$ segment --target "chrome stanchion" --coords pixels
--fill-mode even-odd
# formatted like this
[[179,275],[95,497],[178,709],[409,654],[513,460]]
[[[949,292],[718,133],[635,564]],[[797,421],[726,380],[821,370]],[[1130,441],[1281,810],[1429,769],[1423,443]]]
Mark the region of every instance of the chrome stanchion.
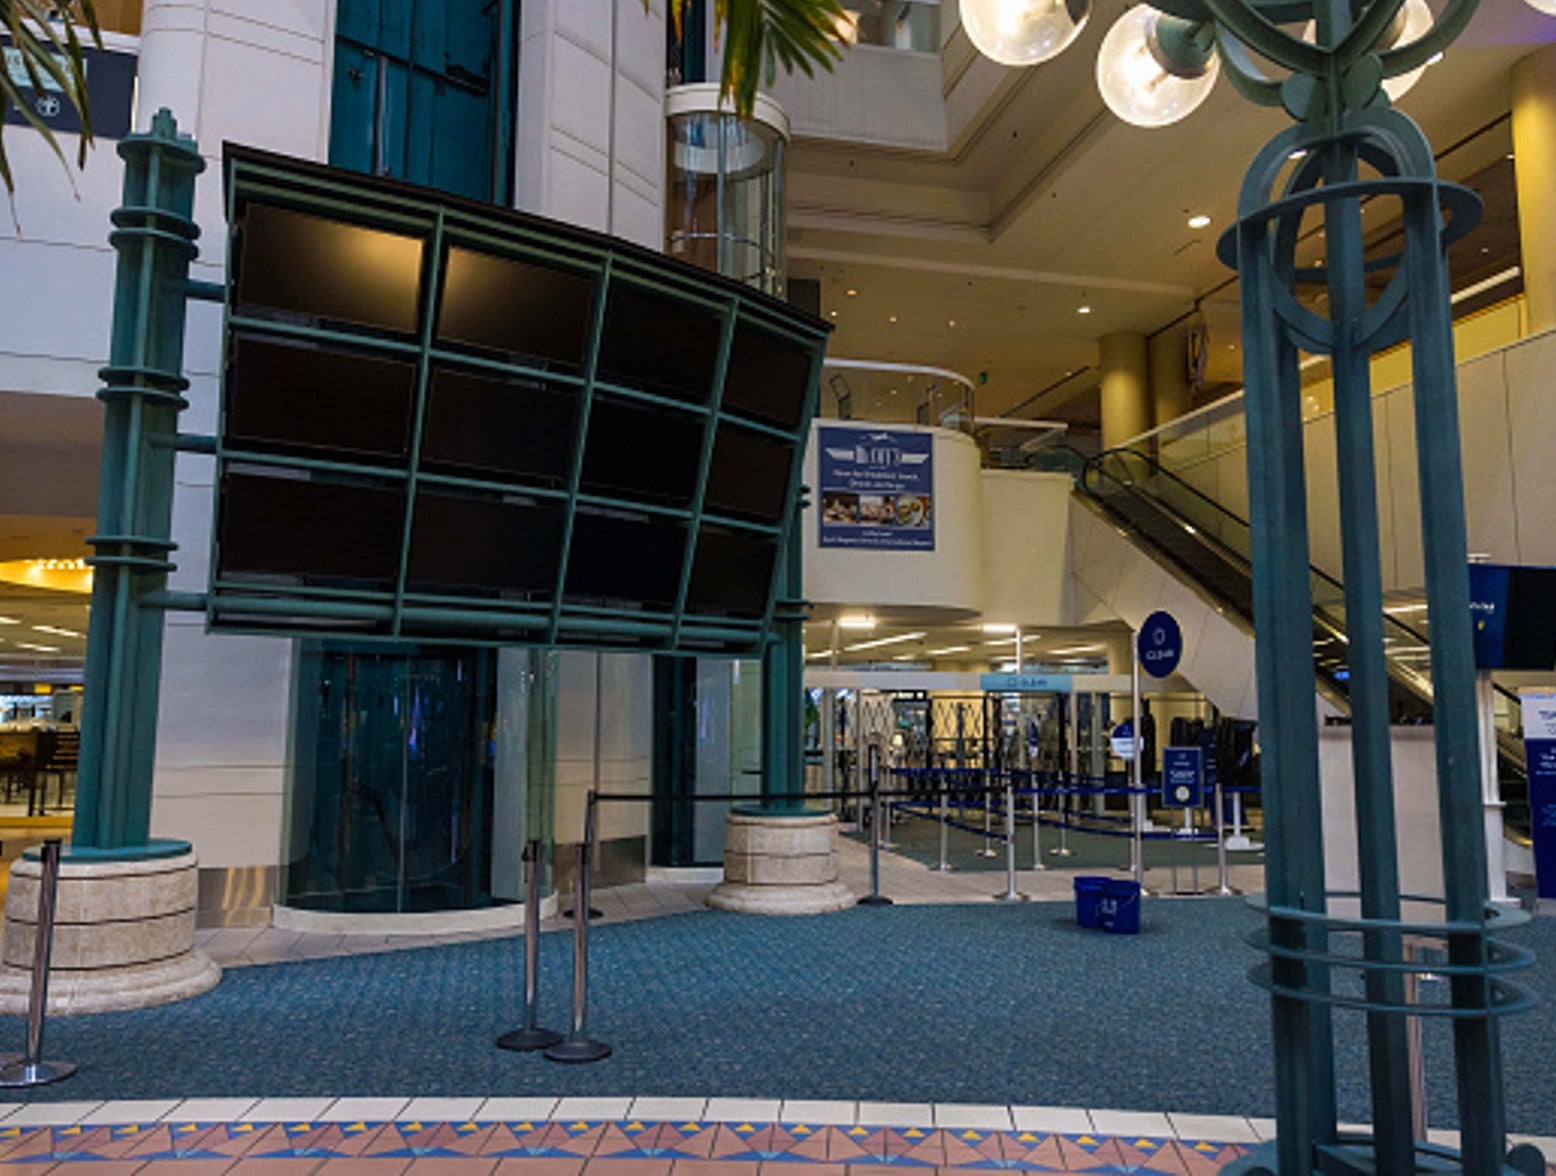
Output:
[[1006,888],[1004,892],[997,893],[992,897],[997,901],[1026,901],[1028,897],[1016,890],[1016,847],[1014,801],[1014,788],[1013,783],[1007,774],[1004,792],[1006,848]]
[[948,826],[949,817],[948,790],[945,773],[941,772],[939,776],[939,819],[938,842],[939,854],[937,864],[931,868],[937,872],[950,872],[956,868],[948,861]]
[[1049,851],[1052,856],[1066,857],[1073,856],[1074,851],[1066,844],[1071,814],[1074,808],[1072,802],[1073,798],[1074,776],[1060,793],[1058,810],[1059,824],[1059,845]]
[[880,893],[880,866],[879,857],[882,843],[883,811],[882,799],[880,795],[879,764],[879,744],[871,743],[869,750],[868,770],[871,796],[871,852],[870,856],[871,892],[860,898],[857,905],[872,906],[892,905],[892,900]]
[[41,853],[41,869],[31,984],[29,996],[26,1051],[24,1056],[0,1067],[0,1088],[29,1088],[61,1080],[75,1073],[76,1065],[66,1062],[46,1062],[42,1058],[48,983],[61,853],[61,839],[45,840]]
[[518,1051],[531,1051],[548,1048],[562,1041],[562,1034],[537,1026],[538,964],[541,842],[536,838],[526,841],[523,854],[526,872],[524,947],[524,1002],[522,1026],[499,1037],[496,1043],[499,1048]]
[[975,852],[977,856],[984,858],[992,858],[997,856],[997,852],[992,846],[992,795],[989,789],[988,771],[984,766],[981,775],[984,793],[984,813],[983,846]]
[[1214,790],[1215,822],[1217,845],[1218,883],[1217,894],[1224,896],[1234,895],[1236,891],[1229,886],[1227,854],[1227,842],[1224,817],[1225,813],[1222,787],[1218,777]]
[[589,1038],[586,1031],[588,928],[591,861],[596,822],[596,796],[591,790],[586,809],[584,841],[579,846],[573,915],[574,937],[572,1023],[567,1038],[545,1049],[544,1056],[549,1060],[566,1063],[580,1063],[601,1060],[610,1056],[612,1049],[608,1044]]

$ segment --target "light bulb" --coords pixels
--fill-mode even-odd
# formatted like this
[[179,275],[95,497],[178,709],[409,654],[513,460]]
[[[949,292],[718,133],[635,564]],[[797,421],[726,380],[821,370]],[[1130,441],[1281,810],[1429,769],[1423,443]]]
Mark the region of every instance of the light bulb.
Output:
[[1542,13],[1549,15],[1556,15],[1556,0],[1526,0],[1529,6]]
[[1121,119],[1138,127],[1162,127],[1186,117],[1208,97],[1219,71],[1219,61],[1214,52],[1199,51],[1195,61],[1178,61],[1162,44],[1163,33],[1175,32],[1174,48],[1192,46],[1188,23],[1164,16],[1147,4],[1139,4],[1122,15],[1105,36],[1097,58],[1097,82],[1105,103]]
[[965,32],[979,52],[1002,65],[1029,66],[1051,59],[1073,42],[1084,28],[1090,13],[1091,0],[959,0],[960,19]]
[[[1406,0],[1396,20],[1397,33],[1386,35],[1388,44],[1382,48],[1391,48],[1397,45],[1408,45],[1427,33],[1432,28],[1433,16],[1425,0]],[[1415,69],[1383,80],[1382,87],[1391,101],[1397,103],[1418,81],[1432,62],[1428,61]]]

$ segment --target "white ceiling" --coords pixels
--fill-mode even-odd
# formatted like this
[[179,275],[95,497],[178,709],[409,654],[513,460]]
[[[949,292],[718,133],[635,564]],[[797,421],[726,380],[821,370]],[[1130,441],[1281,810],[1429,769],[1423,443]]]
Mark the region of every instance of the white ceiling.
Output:
[[[1091,76],[1096,50],[1123,3],[1100,2],[1083,36],[1055,61],[1027,71],[1007,70],[966,133],[941,153],[800,138],[790,156],[789,265],[791,276],[822,281],[822,311],[837,324],[830,354],[932,364],[968,373],[989,373],[977,407],[980,414],[1001,412],[1096,361],[1096,340],[1114,329],[1153,332],[1193,310],[1198,299],[1230,303],[1219,329],[1236,332],[1235,289],[1214,252],[1215,237],[1231,223],[1242,172],[1262,143],[1289,122],[1282,112],[1250,106],[1222,79],[1206,105],[1176,126],[1147,131],[1122,124],[1104,108]],[[1517,0],[1485,0],[1466,34],[1402,101],[1401,108],[1421,123],[1439,153],[1505,117],[1510,107],[1508,72],[1515,61],[1556,36],[1556,22]],[[1453,179],[1484,166],[1488,148],[1447,153],[1439,167]],[[947,40],[946,59],[969,51],[959,29]],[[1211,227],[1196,232],[1185,223],[1195,212],[1211,216]],[[943,5],[944,20],[955,19],[953,2]]]

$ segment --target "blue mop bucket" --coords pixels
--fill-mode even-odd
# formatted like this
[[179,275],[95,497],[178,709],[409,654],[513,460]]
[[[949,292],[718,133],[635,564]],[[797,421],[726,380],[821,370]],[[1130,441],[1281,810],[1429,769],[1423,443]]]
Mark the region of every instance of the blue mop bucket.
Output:
[[1099,915],[1099,905],[1103,892],[1103,887],[1111,880],[1100,876],[1076,876],[1073,881],[1075,898],[1076,920],[1078,927],[1096,928],[1100,926]]
[[1105,931],[1115,934],[1138,934],[1140,926],[1141,885],[1132,880],[1103,879],[1097,906],[1097,924]]

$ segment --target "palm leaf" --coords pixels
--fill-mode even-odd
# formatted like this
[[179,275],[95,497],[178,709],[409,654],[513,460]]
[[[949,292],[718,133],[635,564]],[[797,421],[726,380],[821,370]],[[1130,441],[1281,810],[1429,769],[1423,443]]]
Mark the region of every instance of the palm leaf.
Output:
[[[800,71],[811,77],[817,67],[830,71],[843,54],[838,34],[845,14],[839,0],[715,0],[715,25],[721,35],[724,49],[720,91],[721,99],[729,100],[738,114],[749,117],[762,78],[770,85],[780,67],[786,72]],[[682,36],[688,0],[667,0],[677,36]]]
[[[93,44],[101,49],[102,42],[93,0],[74,0],[60,5],[49,0],[0,0],[0,29],[9,39],[11,48],[19,57],[27,88],[37,94],[51,84],[60,90],[78,113],[82,127],[75,166],[83,167],[93,138],[85,65],[78,23],[86,26]],[[31,129],[41,135],[64,166],[66,159],[53,131],[24,97],[22,85],[13,78],[9,63],[0,72],[0,182],[9,194],[14,192],[14,178],[3,140],[4,116],[14,105]],[[49,18],[58,14],[67,18],[58,22]]]

